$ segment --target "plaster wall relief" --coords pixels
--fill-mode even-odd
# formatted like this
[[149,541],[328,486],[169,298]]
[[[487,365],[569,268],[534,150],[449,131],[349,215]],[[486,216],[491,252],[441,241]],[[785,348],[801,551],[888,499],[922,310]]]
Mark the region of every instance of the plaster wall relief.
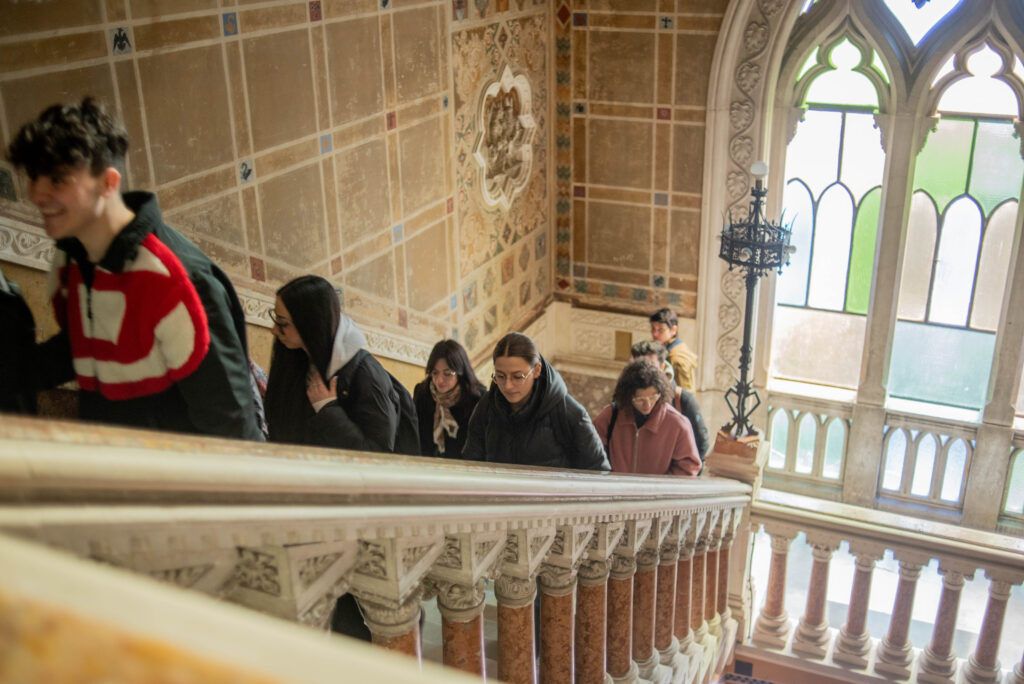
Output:
[[482,357],[502,333],[537,313],[551,291],[548,246],[549,204],[547,160],[549,146],[548,119],[549,98],[548,49],[550,44],[548,8],[544,4],[526,2],[520,7],[507,4],[470,8],[465,19],[453,21],[451,35],[452,75],[454,90],[453,130],[456,216],[458,239],[456,250],[457,278],[462,295],[459,310],[459,337],[473,357]]

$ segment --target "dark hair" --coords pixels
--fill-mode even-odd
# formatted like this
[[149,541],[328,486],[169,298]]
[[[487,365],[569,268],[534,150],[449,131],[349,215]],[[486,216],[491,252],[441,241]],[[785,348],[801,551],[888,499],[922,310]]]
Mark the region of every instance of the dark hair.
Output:
[[425,370],[428,377],[436,364],[439,360],[444,360],[450,369],[456,372],[458,380],[462,393],[478,398],[482,394],[483,388],[475,374],[465,349],[457,341],[450,339],[444,339],[435,344],[428,359]]
[[531,367],[539,363],[541,359],[540,353],[532,339],[526,335],[518,332],[512,332],[507,334],[498,341],[492,355],[492,360],[495,361],[499,358],[504,356],[521,358],[527,361]]
[[674,311],[668,308],[661,308],[654,312],[649,318],[649,323],[662,323],[670,328],[678,326],[678,316]]
[[623,370],[617,382],[613,397],[617,405],[622,409],[630,406],[636,391],[652,387],[657,390],[662,401],[670,404],[674,398],[674,391],[667,377],[663,371],[644,359],[639,359],[629,363]]
[[667,351],[664,345],[659,342],[652,340],[642,340],[631,345],[630,353],[632,358],[636,359],[654,354],[657,355],[658,363],[664,363],[667,358]]
[[306,390],[306,376],[311,362],[327,384],[328,368],[341,315],[339,299],[333,285],[323,278],[315,275],[307,275],[292,280],[276,291],[291,316],[291,321],[302,340],[305,349],[289,349],[275,338],[265,400],[265,410],[271,441],[299,442],[304,440],[303,419],[309,406]]
[[24,168],[31,180],[43,176],[57,176],[69,169],[88,168],[93,176],[97,176],[109,167],[115,167],[123,176],[125,156],[128,146],[127,134],[123,126],[106,112],[105,107],[91,96],[86,96],[80,104],[54,105],[42,112],[36,120],[25,124],[15,135],[7,150],[8,160],[16,167]]

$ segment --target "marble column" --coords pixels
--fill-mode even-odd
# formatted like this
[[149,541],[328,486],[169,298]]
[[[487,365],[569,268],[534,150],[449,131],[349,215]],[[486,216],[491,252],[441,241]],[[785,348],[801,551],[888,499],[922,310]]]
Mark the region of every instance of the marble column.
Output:
[[838,545],[809,539],[812,546],[813,562],[804,616],[799,621],[792,646],[793,651],[821,659],[825,656],[830,638],[830,631],[825,612],[827,596],[828,577],[831,559]]
[[833,655],[835,661],[860,668],[865,668],[868,663],[868,657],[871,645],[871,638],[866,626],[872,578],[876,562],[884,555],[884,548],[862,549],[851,543],[851,552],[855,554],[855,570],[848,612],[847,621],[838,634]]
[[616,684],[623,684],[636,682],[638,678],[638,668],[632,657],[633,578],[636,572],[636,559],[616,554],[612,556],[612,566],[608,582],[607,599],[607,667],[608,673]]
[[606,670],[607,609],[608,583],[610,565],[608,561],[594,560],[584,560],[579,567],[576,603],[575,645],[574,650],[576,684],[606,684],[611,681]]
[[498,676],[500,680],[514,684],[533,684],[535,680],[535,656],[533,603],[536,597],[536,580],[502,575],[495,583],[495,593],[498,604]]
[[710,633],[721,637],[721,619],[717,610],[718,586],[720,554],[720,537],[715,536],[712,540],[706,555],[704,611],[704,618]]
[[989,598],[975,652],[970,655],[962,670],[964,680],[972,684],[994,684],[1000,681],[1001,671],[997,656],[1007,604],[1011,591],[1011,583],[994,579],[990,577]]
[[1008,678],[1007,684],[1024,684],[1024,655],[1022,659],[1016,664]]
[[379,646],[414,657],[417,661],[421,661],[421,643],[419,631],[420,599],[420,592],[418,591],[400,604],[384,604],[357,598],[359,605],[362,610],[365,622],[371,633],[372,643]]
[[678,560],[676,578],[677,584],[674,623],[674,634],[680,644],[680,651],[685,652],[694,641],[691,625],[691,598],[692,576],[692,562],[693,546],[681,548],[680,560]]
[[943,589],[938,607],[931,641],[919,655],[918,681],[930,684],[941,684],[954,682],[957,668],[957,656],[952,650],[952,645],[956,624],[961,593],[965,580],[965,575],[961,572],[941,567],[941,563],[939,573],[943,576]]
[[784,607],[787,561],[789,548],[795,533],[771,534],[772,555],[766,594],[765,604],[755,623],[752,641],[759,646],[780,649],[784,647],[788,637],[789,627],[788,616]]
[[540,684],[551,684],[574,681],[574,631],[575,609],[574,594],[576,586],[576,573],[568,568],[545,567],[538,577],[541,604],[540,657]]
[[645,548],[637,555],[637,567],[633,583],[632,656],[638,667],[639,676],[646,680],[650,680],[654,676],[655,670],[660,661],[660,656],[654,646],[654,633],[656,621],[656,590],[658,559],[657,549]]
[[443,665],[484,677],[485,670],[483,612],[485,595],[485,585],[482,579],[474,586],[467,586],[453,583],[439,583],[437,600],[442,619]]
[[657,571],[656,617],[655,622],[654,645],[659,653],[660,661],[663,665],[671,666],[679,653],[679,641],[674,634],[677,596],[677,566],[679,558],[679,535],[672,535],[661,546]]
[[729,590],[730,557],[732,537],[724,538],[723,539],[718,558],[718,572],[716,609],[721,621],[723,624],[731,618],[731,609],[728,602]]
[[878,646],[875,670],[888,676],[900,679],[909,678],[913,657],[913,648],[908,638],[909,626],[911,619],[917,580],[919,579],[925,560],[918,562],[900,559],[900,577],[888,632]]
[[704,619],[704,596],[706,575],[707,537],[702,540],[698,540],[692,560],[691,567],[691,583],[690,626],[696,642],[703,642],[707,633],[707,624]]

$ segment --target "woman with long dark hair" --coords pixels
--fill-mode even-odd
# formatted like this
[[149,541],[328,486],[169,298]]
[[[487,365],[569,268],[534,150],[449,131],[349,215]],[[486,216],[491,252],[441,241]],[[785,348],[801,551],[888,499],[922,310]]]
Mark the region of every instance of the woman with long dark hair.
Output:
[[534,342],[525,334],[513,332],[506,335],[497,343],[493,353],[494,371],[490,388],[477,405],[471,418],[463,457],[468,459],[504,463],[598,470],[610,469],[598,436],[585,410],[568,392],[560,375],[540,354]]
[[307,275],[295,279],[279,288],[272,313],[275,338],[265,400],[265,408],[270,441],[296,443],[377,452],[393,452],[399,417],[390,376],[364,348],[366,339],[350,319],[341,313],[339,300],[332,285],[320,276]]
[[667,475],[697,475],[702,468],[690,421],[671,406],[674,395],[672,385],[663,371],[645,359],[638,359],[627,365],[620,375],[614,393],[614,403],[603,409],[593,423],[607,449],[613,472]]
[[439,342],[433,347],[426,366],[426,378],[415,386],[413,396],[419,423],[420,451],[421,455],[460,459],[465,442],[469,419],[485,388],[477,379],[464,348],[456,340],[446,339]]

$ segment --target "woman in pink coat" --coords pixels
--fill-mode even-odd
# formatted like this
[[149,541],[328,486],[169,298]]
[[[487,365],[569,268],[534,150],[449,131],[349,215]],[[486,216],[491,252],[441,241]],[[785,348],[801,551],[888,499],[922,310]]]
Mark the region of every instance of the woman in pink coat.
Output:
[[616,385],[613,404],[605,408],[594,421],[594,425],[608,453],[613,472],[667,475],[697,475],[702,468],[690,422],[670,405],[674,394],[665,373],[644,359],[635,361],[625,367]]

